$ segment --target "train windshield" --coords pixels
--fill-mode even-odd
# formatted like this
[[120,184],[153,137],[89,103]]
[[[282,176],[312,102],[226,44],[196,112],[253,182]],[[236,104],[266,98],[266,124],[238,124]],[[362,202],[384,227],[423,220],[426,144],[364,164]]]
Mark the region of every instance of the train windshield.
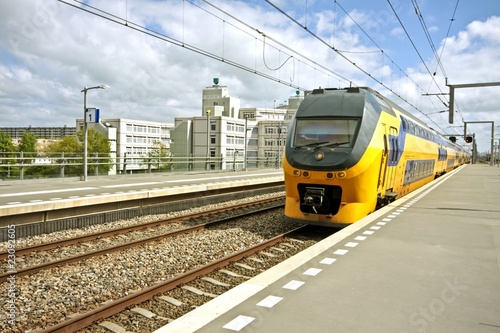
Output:
[[312,119],[296,119],[293,147],[298,148],[306,146],[314,147],[317,146],[340,147],[352,147],[354,141],[357,128],[359,123],[359,119]]

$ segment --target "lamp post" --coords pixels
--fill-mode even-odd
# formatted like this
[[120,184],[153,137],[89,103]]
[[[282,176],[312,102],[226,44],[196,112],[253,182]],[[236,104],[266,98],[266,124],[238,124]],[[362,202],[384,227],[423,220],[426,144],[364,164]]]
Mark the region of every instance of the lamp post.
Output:
[[246,171],[247,171],[247,139],[248,121],[248,114],[245,114],[244,117],[245,121],[245,125],[244,130],[245,131],[244,136],[244,166],[243,170]]
[[278,133],[278,160],[277,167],[278,169],[281,168],[281,158],[282,158],[281,154],[282,150],[281,149],[282,143],[282,139],[281,135],[282,133],[283,121],[281,121],[279,122]]
[[210,170],[210,116],[211,110],[207,110],[206,112],[207,116],[207,159],[206,170]]
[[83,172],[83,181],[87,181],[87,148],[88,132],[86,114],[87,111],[86,102],[87,91],[93,89],[106,89],[110,87],[106,85],[100,85],[98,86],[88,87],[84,87],[82,91],[80,91],[84,93],[84,111],[83,115],[84,131],[84,151]]

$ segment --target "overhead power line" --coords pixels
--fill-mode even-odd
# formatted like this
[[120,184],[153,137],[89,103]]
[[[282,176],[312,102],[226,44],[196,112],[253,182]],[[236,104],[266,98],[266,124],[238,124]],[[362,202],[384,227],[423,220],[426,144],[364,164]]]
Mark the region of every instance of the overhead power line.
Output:
[[[329,44],[305,25],[303,25],[294,18],[287,13],[277,5],[268,0],[265,1],[277,10],[290,20],[303,29],[319,41],[330,49],[338,54],[344,59],[350,63],[366,75],[379,84],[395,95],[426,117],[435,125],[443,131],[443,129],[430,118],[421,110],[415,105],[402,96],[391,87],[379,80],[374,76],[355,62],[350,59],[339,50],[333,46]],[[406,77],[409,79],[418,87],[423,91],[424,90],[405,73]],[[374,44],[378,47],[374,40],[362,29],[363,32],[372,40]],[[383,54],[383,50],[379,48]],[[447,105],[443,101],[443,104]],[[338,2],[335,0],[336,4]]]

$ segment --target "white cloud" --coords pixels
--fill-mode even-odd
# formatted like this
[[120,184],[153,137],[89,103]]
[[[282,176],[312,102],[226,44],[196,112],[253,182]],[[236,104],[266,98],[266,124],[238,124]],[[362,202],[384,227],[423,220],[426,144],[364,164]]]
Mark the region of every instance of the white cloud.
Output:
[[[307,26],[330,45],[324,44],[264,2],[250,1],[212,1],[230,15],[225,14],[200,2],[203,10],[185,1],[111,1],[94,0],[86,2],[129,21],[128,28],[55,1],[37,0],[1,1],[0,6],[0,106],[1,126],[74,126],[75,119],[82,113],[82,87],[107,83],[112,89],[91,91],[88,95],[89,105],[100,107],[104,117],[119,117],[170,122],[176,117],[200,115],[201,111],[201,90],[212,83],[212,78],[220,77],[220,84],[228,86],[231,95],[240,98],[244,107],[271,107],[275,100],[282,101],[295,94],[295,88],[272,81],[227,64],[232,61],[290,84],[309,88],[347,85],[349,80],[359,85],[366,85],[386,93],[389,98],[398,99],[332,50],[331,46],[347,51],[366,52],[378,49],[339,8],[316,1],[309,1],[307,12],[303,1],[272,1],[299,22]],[[406,61],[416,53],[409,47],[404,32],[387,8],[346,8],[350,14],[396,63],[392,63],[381,53],[344,53],[350,60],[425,111],[441,110],[443,106],[436,98],[424,97],[396,66],[403,62],[402,69],[423,88],[433,92],[437,90],[420,61],[413,63]],[[451,83],[500,81],[500,17],[492,16],[485,20],[472,22],[447,39],[442,60]],[[457,100],[466,121],[487,115],[500,122],[498,111],[500,87],[457,93]],[[182,43],[224,58],[222,62],[132,29],[133,23],[142,24]],[[266,34],[265,49],[262,36],[231,17],[231,15]],[[435,78],[443,92],[449,91],[440,72]],[[435,60],[428,51],[426,60],[433,71],[436,67]],[[342,74],[348,81],[340,79],[327,71]],[[405,4],[401,3],[395,10],[403,14]],[[481,107],[484,114],[468,110]],[[264,62],[270,67],[282,67],[278,70],[269,70]],[[285,62],[292,53],[294,57]],[[314,64],[303,57],[314,60]]]

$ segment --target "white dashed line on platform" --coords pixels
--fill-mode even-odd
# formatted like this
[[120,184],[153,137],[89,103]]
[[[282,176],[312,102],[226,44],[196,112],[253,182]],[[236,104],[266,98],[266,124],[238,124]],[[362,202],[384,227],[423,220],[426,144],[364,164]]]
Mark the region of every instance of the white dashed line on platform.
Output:
[[222,327],[233,331],[239,331],[253,321],[255,318],[247,316],[240,315],[234,319],[225,325]]
[[330,265],[336,261],[338,259],[334,258],[328,258],[328,257],[323,259],[319,262],[322,264]]
[[257,302],[257,306],[265,307],[267,308],[271,308],[281,301],[284,298],[282,297],[274,296],[270,295],[258,303]]
[[314,268],[310,268],[304,272],[303,275],[314,276],[316,276],[318,274],[322,271],[322,269]]
[[296,290],[302,286],[305,282],[302,281],[292,280],[282,287],[284,289],[292,290]]

